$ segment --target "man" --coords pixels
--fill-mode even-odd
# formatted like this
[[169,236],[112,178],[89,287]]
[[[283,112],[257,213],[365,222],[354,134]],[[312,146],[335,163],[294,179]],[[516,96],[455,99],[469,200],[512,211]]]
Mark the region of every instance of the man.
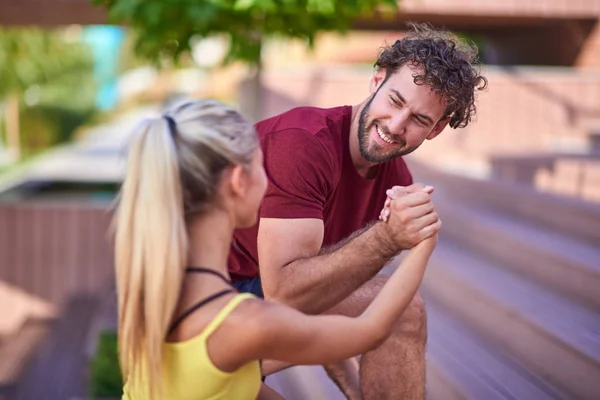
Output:
[[[413,184],[411,174],[401,157],[417,149],[425,139],[434,139],[449,124],[453,129],[466,126],[475,112],[474,91],[486,87],[486,79],[474,68],[475,50],[458,44],[454,36],[418,25],[405,37],[382,51],[369,87],[370,96],[358,105],[324,109],[301,107],[258,123],[256,127],[260,135],[269,185],[261,207],[259,225],[236,233],[230,260],[230,271],[239,289],[262,295],[261,286],[265,298],[286,303],[308,313],[333,313],[356,316],[363,312],[385,282],[385,278],[377,275],[381,268],[401,250],[409,249],[439,229],[439,220],[430,199],[424,204],[411,205],[410,197],[429,190],[420,184]],[[360,357],[360,388],[356,387],[358,379],[349,379],[347,364],[325,367],[349,398],[382,399],[423,398],[425,377],[424,354],[426,335],[426,317],[422,299],[418,294],[398,323],[392,335],[377,349]],[[389,210],[389,223],[377,221],[388,194],[392,199],[402,195],[406,202],[392,201]],[[266,375],[287,366],[266,361],[263,366]]]

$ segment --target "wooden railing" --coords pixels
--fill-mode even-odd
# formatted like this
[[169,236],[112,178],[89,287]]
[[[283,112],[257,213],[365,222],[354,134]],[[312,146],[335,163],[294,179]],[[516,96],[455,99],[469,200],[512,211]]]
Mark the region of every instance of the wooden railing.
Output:
[[97,294],[109,285],[112,275],[112,253],[109,243],[108,229],[110,224],[110,214],[107,207],[87,204],[52,203],[26,203],[22,204],[0,204],[0,292],[2,299],[0,317],[0,335],[9,333],[20,325],[29,316],[47,316],[56,312],[62,303],[72,294]]

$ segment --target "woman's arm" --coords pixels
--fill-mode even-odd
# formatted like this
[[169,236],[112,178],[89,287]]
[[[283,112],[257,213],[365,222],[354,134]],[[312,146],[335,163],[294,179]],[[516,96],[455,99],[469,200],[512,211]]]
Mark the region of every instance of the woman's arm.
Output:
[[244,362],[256,359],[273,359],[298,364],[323,364],[332,363],[364,352],[377,347],[389,336],[392,326],[406,308],[414,296],[422,279],[429,258],[437,242],[437,235],[421,242],[411,250],[371,304],[363,314],[356,318],[334,315],[309,316],[289,307],[275,303],[265,302],[260,307],[255,308],[252,322],[245,332],[246,346],[240,355]]

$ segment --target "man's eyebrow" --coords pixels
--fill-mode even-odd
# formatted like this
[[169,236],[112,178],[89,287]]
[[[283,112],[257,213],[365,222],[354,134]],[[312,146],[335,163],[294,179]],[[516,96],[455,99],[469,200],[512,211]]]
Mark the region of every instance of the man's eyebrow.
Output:
[[[433,124],[434,122],[432,118],[424,114],[414,114],[417,116]],[[402,103],[406,103],[406,101],[400,93],[395,89],[390,89],[399,99]]]

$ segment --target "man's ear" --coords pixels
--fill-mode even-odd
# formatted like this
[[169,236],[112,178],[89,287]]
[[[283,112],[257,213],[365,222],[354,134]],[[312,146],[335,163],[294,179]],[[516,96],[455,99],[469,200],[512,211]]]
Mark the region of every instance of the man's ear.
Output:
[[371,94],[375,93],[379,87],[384,81],[386,76],[386,69],[382,68],[378,68],[374,73],[370,81],[369,88]]
[[241,165],[235,165],[230,170],[227,179],[230,187],[233,194],[240,197],[244,197],[246,193],[247,187],[247,176],[244,169]]
[[450,117],[446,117],[446,118],[440,120],[433,129],[428,135],[426,138],[427,140],[431,140],[438,136],[444,129],[448,124],[449,123],[451,118]]

